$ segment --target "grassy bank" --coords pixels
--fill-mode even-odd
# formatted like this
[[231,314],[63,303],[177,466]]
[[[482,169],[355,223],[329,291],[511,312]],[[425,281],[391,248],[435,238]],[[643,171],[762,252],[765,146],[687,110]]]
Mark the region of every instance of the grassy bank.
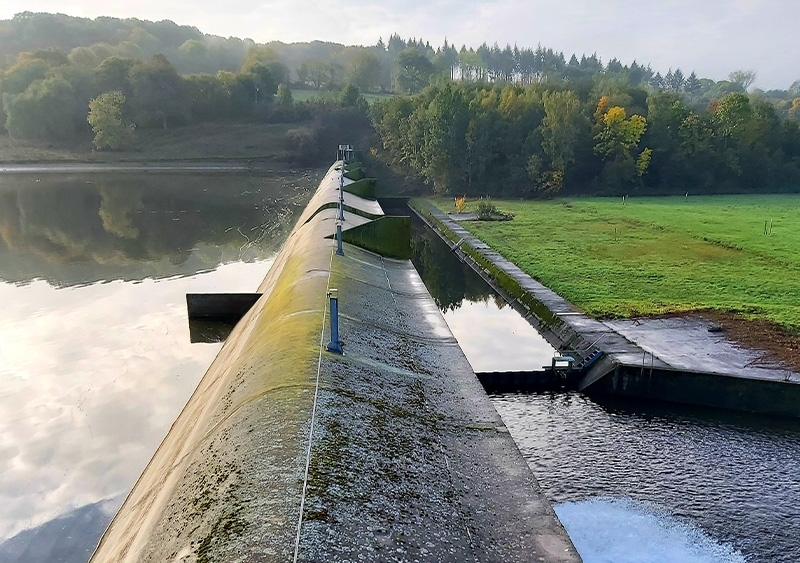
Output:
[[62,144],[29,142],[10,139],[6,134],[0,136],[0,162],[105,162],[173,160],[203,160],[218,159],[223,160],[292,157],[291,149],[287,144],[287,131],[298,125],[282,124],[258,124],[225,122],[182,126],[167,130],[157,129],[145,129],[137,131],[137,139],[130,149],[116,152],[98,152],[93,150],[92,142],[93,136],[89,131],[79,135],[68,143]]
[[[627,199],[584,199],[545,201],[495,201],[498,208],[516,215],[512,222],[466,222],[465,226],[537,279],[596,317],[623,317],[703,310],[737,313],[745,318],[769,320],[793,332],[800,330],[800,196],[734,196]],[[434,201],[444,211],[453,212],[453,200]],[[476,202],[467,204],[467,211],[477,209]]]

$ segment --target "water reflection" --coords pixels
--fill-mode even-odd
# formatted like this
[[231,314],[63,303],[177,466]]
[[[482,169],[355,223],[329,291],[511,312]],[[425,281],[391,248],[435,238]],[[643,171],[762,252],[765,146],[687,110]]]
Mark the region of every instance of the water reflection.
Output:
[[415,215],[412,221],[412,262],[440,310],[444,312],[452,311],[461,307],[465,300],[471,302],[485,302],[491,298],[497,305],[501,309],[505,304],[485,282],[468,267],[457,260],[449,247]]
[[[0,358],[0,561],[77,560],[100,537],[98,531],[67,541],[73,518],[105,522],[85,529],[101,530],[116,505],[134,483],[219,349],[219,344],[190,344],[185,297],[188,292],[245,292],[255,290],[269,268],[271,258],[318,181],[317,174],[296,175],[289,171],[274,177],[195,177],[128,175],[118,178],[97,175],[69,178],[0,177]],[[51,539],[54,551],[38,559],[34,556]]]
[[293,223],[293,218],[305,205],[312,180],[311,172],[284,171],[280,174],[265,176],[191,176],[171,174],[102,174],[59,176],[0,176],[0,280],[17,283],[43,278],[57,287],[115,279],[133,280],[192,274],[232,260],[265,258],[278,247]]
[[444,314],[445,319],[473,368],[477,372],[506,371],[532,371],[550,365],[554,350],[540,334],[499,296],[468,266],[459,261],[447,245],[416,216],[412,222],[412,260],[428,290]]

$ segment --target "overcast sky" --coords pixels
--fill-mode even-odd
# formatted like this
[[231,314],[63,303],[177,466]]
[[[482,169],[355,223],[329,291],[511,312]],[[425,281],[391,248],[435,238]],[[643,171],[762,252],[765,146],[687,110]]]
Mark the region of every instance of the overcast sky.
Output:
[[654,71],[681,68],[686,75],[694,69],[699,76],[720,80],[736,69],[754,70],[759,74],[755,86],[765,89],[786,88],[800,77],[800,5],[794,0],[641,0],[636,2],[617,0],[416,0],[351,0],[347,3],[300,0],[141,0],[111,3],[104,0],[4,0],[0,6],[0,18],[9,18],[19,11],[59,12],[77,16],[94,17],[102,15],[157,20],[166,19],[197,27],[203,32],[226,36],[248,37],[260,42],[325,40],[348,44],[373,44],[395,32],[404,37],[421,37],[437,47],[445,37],[457,45],[478,46],[483,42],[535,47],[538,43],[567,54],[597,53],[604,62],[615,56],[626,64],[634,60],[652,65]]

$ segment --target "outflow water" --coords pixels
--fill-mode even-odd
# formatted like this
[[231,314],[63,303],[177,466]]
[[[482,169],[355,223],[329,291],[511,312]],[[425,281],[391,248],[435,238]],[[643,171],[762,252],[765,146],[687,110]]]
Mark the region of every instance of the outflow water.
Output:
[[649,562],[670,563],[743,563],[747,560],[729,545],[720,544],[696,526],[674,517],[656,505],[624,499],[596,498],[588,501],[563,503],[554,507],[585,563],[645,563]]
[[[796,563],[800,558],[800,421],[755,417],[737,413],[664,404],[593,400],[576,392],[532,395],[498,395],[491,398],[586,563]],[[476,371],[535,369],[550,363],[552,352],[533,329],[524,331],[518,315],[503,303],[476,274],[460,263],[432,231],[415,221],[413,241],[415,266],[445,315],[447,321]]]
[[800,561],[800,509],[800,475],[796,465],[800,455],[800,423],[671,405],[640,404],[618,401],[599,403],[576,393],[493,396],[493,401],[586,563],[739,563],[786,563]]

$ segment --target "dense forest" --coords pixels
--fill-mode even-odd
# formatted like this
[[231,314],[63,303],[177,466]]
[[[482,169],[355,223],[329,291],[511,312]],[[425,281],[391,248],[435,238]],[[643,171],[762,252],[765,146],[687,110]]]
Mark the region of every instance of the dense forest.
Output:
[[[427,181],[438,193],[529,196],[561,192],[644,193],[780,190],[800,187],[800,80],[785,90],[753,91],[754,72],[736,70],[727,80],[715,81],[671,68],[663,74],[635,61],[627,65],[614,58],[605,64],[594,55],[570,56],[539,46],[534,49],[483,44],[476,49],[444,43],[435,49],[427,42],[394,35],[371,46],[347,46],[327,42],[258,44],[248,39],[215,37],[176,23],[109,18],[90,19],[27,12],[0,22],[0,125],[13,140],[68,144],[77,136],[92,135],[98,150],[124,150],[141,130],[194,123],[231,121],[304,123],[322,119],[368,127],[370,117],[380,138],[372,154],[406,173]],[[296,145],[312,144],[317,131],[298,125],[288,135]],[[292,96],[300,88],[336,93],[298,104]],[[370,108],[361,94],[386,94]]]
[[741,93],[730,93],[702,110],[692,109],[679,93],[632,88],[618,83],[604,83],[585,89],[553,84],[495,86],[452,84],[430,87],[414,97],[396,97],[373,108],[375,122],[392,163],[418,174],[433,184],[434,191],[441,194],[528,197],[560,193],[644,194],[779,191],[800,189],[800,124],[793,119],[782,119],[773,103]]

